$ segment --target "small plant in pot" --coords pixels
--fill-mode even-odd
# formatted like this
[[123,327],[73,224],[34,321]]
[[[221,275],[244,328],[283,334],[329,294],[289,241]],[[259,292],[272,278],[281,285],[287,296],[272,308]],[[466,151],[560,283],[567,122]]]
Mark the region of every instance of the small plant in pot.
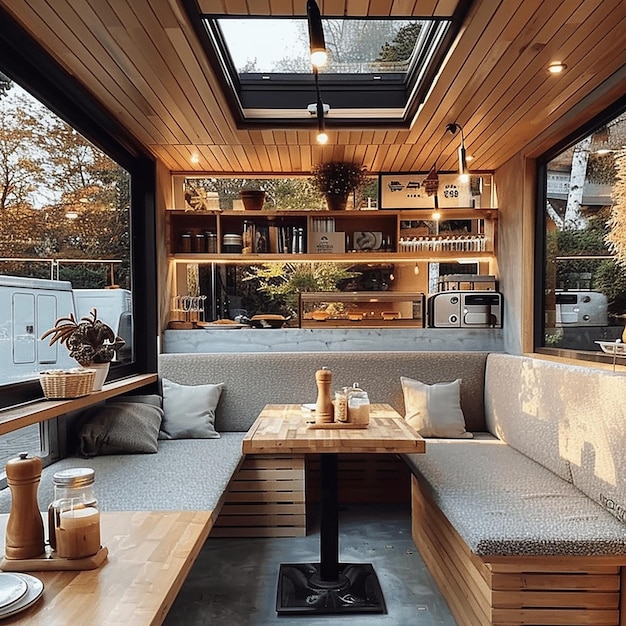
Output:
[[244,210],[261,210],[263,207],[265,199],[265,191],[259,187],[248,186],[242,188],[239,193],[244,205]]
[[329,209],[333,210],[346,208],[347,201],[349,194],[358,191],[363,188],[367,181],[368,174],[365,168],[350,162],[333,161],[314,166],[310,180],[312,187],[326,198]]
[[49,346],[58,341],[67,347],[70,355],[83,367],[93,368],[97,370],[96,379],[94,383],[94,390],[100,390],[109,370],[110,363],[114,358],[117,351],[125,344],[124,340],[116,335],[112,328],[97,317],[97,311],[94,307],[89,314],[78,321],[71,312],[68,317],[58,318],[53,328],[49,329],[41,336],[42,340],[50,336]]

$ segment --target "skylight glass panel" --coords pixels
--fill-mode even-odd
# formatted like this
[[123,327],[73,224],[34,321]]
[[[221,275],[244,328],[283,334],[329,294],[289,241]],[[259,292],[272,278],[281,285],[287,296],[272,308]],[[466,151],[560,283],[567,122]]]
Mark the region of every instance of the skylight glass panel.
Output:
[[[386,20],[326,19],[322,21],[330,62],[319,73],[360,75],[378,73],[407,73],[415,61],[429,58],[447,28],[447,21],[443,21],[444,29],[440,27],[441,21],[400,19]],[[234,67],[239,74],[311,74],[307,23],[305,19],[285,19],[224,18],[216,20]]]

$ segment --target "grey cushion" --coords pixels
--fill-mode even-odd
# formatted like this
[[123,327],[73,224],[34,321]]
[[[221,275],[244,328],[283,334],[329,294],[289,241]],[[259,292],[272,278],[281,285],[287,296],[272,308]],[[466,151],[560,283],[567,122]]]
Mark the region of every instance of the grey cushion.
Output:
[[[159,449],[156,455],[116,455],[96,457],[88,460],[74,457],[65,458],[43,469],[38,492],[39,509],[45,512],[53,498],[52,476],[56,471],[76,467],[92,467],[95,471],[94,491],[101,511],[117,511],[214,510],[222,497],[231,477],[243,458],[241,447],[244,433],[222,433],[221,439],[167,440],[159,442]],[[10,489],[0,490],[0,513],[9,513],[11,502]]]
[[406,455],[406,461],[443,513],[474,552],[480,555],[530,555],[573,556],[625,554],[626,548],[626,527],[574,486],[501,441],[492,437],[488,439],[458,440],[428,440],[425,454]]
[[79,441],[78,455],[87,458],[99,455],[141,453],[156,453],[158,446],[157,440],[163,413],[161,408],[151,403],[126,401],[110,401],[105,404],[87,412],[83,419],[78,433]]
[[221,384],[183,385],[166,379],[162,379],[163,403],[163,418],[160,435],[160,439],[179,439],[200,438],[213,439],[221,437],[215,429],[215,413],[220,397],[223,385]]
[[[224,388],[216,413],[216,430],[221,433],[227,431],[246,431],[267,403],[303,403],[316,402],[315,370],[327,365],[333,373],[333,389],[350,386],[356,381],[367,392],[371,403],[389,403],[401,414],[405,413],[399,376],[406,376],[429,384],[461,378],[461,406],[465,417],[467,429],[471,431],[485,431],[483,399],[485,365],[487,356],[485,352],[365,352],[283,353],[270,351],[262,353],[228,354],[210,354],[198,353],[160,354],[158,369],[162,377],[183,384],[203,384],[216,381],[224,382]],[[281,346],[271,346],[276,351]]]

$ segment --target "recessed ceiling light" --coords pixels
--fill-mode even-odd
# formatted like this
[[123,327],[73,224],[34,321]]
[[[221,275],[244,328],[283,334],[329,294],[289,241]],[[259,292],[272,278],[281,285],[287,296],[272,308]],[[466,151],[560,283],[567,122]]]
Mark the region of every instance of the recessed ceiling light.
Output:
[[194,154],[196,153],[192,154],[190,158],[190,162],[193,164],[198,164],[200,159],[198,154]]
[[559,61],[550,64],[547,69],[552,74],[559,74],[563,72],[567,67],[567,65]]

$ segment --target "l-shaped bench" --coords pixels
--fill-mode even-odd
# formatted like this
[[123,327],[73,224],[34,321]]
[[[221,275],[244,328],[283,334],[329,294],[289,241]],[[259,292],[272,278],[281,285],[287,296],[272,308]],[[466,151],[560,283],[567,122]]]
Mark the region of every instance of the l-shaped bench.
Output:
[[[404,413],[400,375],[431,384],[461,379],[461,404],[468,429],[477,435],[472,439],[453,440],[427,439],[426,454],[404,458],[412,473],[413,538],[460,625],[484,624],[623,624],[626,617],[621,592],[626,564],[626,490],[623,451],[626,440],[626,376],[598,369],[509,355],[470,352],[254,354],[161,354],[158,374],[179,384],[225,383],[215,422],[221,439],[161,441],[156,455],[101,456],[93,459],[67,458],[45,469],[39,494],[42,510],[51,499],[51,474],[67,466],[92,465],[96,470],[97,491],[103,510],[212,509],[216,525],[211,534],[295,535],[305,533],[305,471],[303,458],[242,457],[241,438],[265,404],[315,401],[314,371],[324,364],[332,370],[336,387],[359,382],[374,402],[387,402]],[[0,511],[9,511],[9,497],[0,493]]]

